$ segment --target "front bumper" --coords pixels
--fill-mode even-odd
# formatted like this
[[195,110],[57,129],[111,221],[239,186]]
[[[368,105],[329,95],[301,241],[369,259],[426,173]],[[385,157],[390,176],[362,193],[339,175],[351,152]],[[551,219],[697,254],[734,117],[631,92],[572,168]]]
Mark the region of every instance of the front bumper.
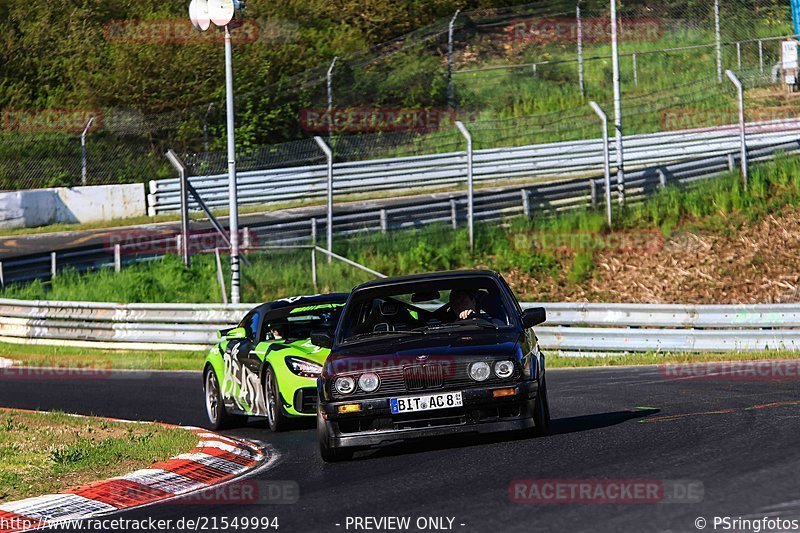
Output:
[[[489,433],[527,429],[533,427],[534,399],[539,388],[536,380],[511,384],[447,389],[421,392],[421,394],[455,391],[462,391],[463,407],[426,411],[395,415],[390,412],[389,397],[320,403],[321,423],[325,424],[325,431],[321,433],[321,438],[326,438],[329,448],[374,446],[402,440],[470,433]],[[357,413],[338,414],[338,406],[355,403],[361,404],[361,411]],[[515,394],[511,396],[493,397],[493,390],[514,388]],[[395,396],[414,396],[409,393]]]

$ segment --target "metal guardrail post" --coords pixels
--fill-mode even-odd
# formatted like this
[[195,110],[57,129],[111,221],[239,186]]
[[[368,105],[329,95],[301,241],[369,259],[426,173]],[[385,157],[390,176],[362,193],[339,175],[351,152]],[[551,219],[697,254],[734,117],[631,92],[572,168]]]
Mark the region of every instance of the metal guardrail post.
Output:
[[189,241],[188,237],[189,231],[188,192],[188,182],[187,167],[172,149],[167,151],[166,156],[169,161],[178,172],[180,183],[180,199],[181,221],[181,232],[182,238],[179,252],[182,256],[183,261],[185,266],[189,268],[190,262]]
[[604,164],[605,198],[607,222],[608,227],[611,228],[612,224],[611,188],[610,175],[610,156],[609,151],[608,122],[607,115],[595,101],[590,101],[589,104],[592,109],[601,120]]
[[457,204],[455,199],[450,199],[450,211],[451,225],[454,230],[458,228],[457,209]]
[[381,232],[385,234],[387,232],[388,228],[388,219],[387,210],[385,209],[381,209],[379,213],[380,220],[380,224]]
[[81,182],[83,186],[87,186],[87,159],[86,140],[86,136],[91,126],[95,119],[92,115],[88,121],[83,130],[81,136],[82,160],[82,167]]
[[0,288],[5,288],[5,279],[3,266],[3,262],[1,260],[0,263]]
[[741,161],[740,167],[744,191],[748,189],[748,173],[747,158],[745,117],[744,110],[743,86],[737,76],[730,70],[726,70],[726,75],[736,87],[738,95],[739,118]]
[[467,161],[468,206],[468,211],[467,215],[470,247],[470,253],[474,253],[474,198],[473,175],[473,141],[470,133],[461,121],[456,121],[455,124],[464,137],[467,142],[467,149],[466,153]]
[[[333,229],[333,154],[330,148],[321,137],[315,135],[314,139],[325,155],[327,162],[327,225],[326,229],[327,233],[327,251],[332,253]],[[332,257],[328,254],[328,262],[332,262]]]
[[590,194],[590,198],[592,210],[597,208],[597,195],[596,184],[594,179],[590,179],[589,182]]
[[316,292],[318,283],[316,258],[317,230],[316,218],[311,218],[311,260],[312,282],[313,287]]
[[57,274],[57,252],[53,251],[55,252],[51,252],[51,266],[50,271],[51,275],[51,279],[55,278]]
[[667,184],[667,180],[665,172],[660,168],[658,170],[657,168],[657,173],[659,180],[659,187],[661,190],[665,189]]
[[523,209],[523,213],[526,218],[530,218],[531,214],[530,203],[530,195],[528,189],[521,189],[521,196]]

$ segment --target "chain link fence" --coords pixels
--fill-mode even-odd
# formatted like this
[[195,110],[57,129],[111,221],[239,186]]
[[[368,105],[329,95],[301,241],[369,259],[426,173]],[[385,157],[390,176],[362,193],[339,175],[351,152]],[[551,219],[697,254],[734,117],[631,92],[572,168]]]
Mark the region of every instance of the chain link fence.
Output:
[[[600,137],[600,123],[587,104],[594,99],[611,115],[611,70],[608,2],[584,0],[577,2],[548,1],[506,8],[465,10],[369,50],[336,58],[320,58],[318,65],[267,84],[237,79],[237,168],[242,171],[320,164],[326,160],[312,136],[318,135],[328,141],[337,162],[355,162],[369,159],[428,155],[464,151],[466,142],[454,125],[459,119],[468,125],[476,150],[595,138]],[[733,85],[718,78],[717,43],[718,34],[722,68],[737,70],[747,85],[749,119],[758,120],[793,115],[794,109],[778,84],[772,84],[772,68],[778,60],[779,37],[792,33],[788,2],[773,0],[719,0],[719,33],[714,2],[631,0],[619,9],[624,135],[631,135],[733,124],[738,118]],[[98,120],[86,135],[86,180],[82,175],[81,124],[70,124],[66,133],[49,124],[44,134],[11,127],[0,134],[0,189],[13,189],[145,181],[174,176],[163,155],[169,147],[182,153],[194,176],[226,173],[224,102],[211,98],[177,111],[159,112],[113,109],[92,110],[82,113]],[[285,125],[279,138],[263,124],[266,116]]]

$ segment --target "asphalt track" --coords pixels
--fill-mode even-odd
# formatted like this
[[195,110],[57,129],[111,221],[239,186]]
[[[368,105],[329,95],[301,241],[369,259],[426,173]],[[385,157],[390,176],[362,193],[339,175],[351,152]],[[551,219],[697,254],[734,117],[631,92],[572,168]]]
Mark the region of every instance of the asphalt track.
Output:
[[[333,531],[377,531],[346,527],[347,516],[455,517],[453,531],[474,532],[537,531],[697,531],[695,519],[704,517],[711,532],[713,516],[800,519],[800,381],[797,377],[780,381],[680,378],[668,377],[657,367],[549,370],[548,386],[553,419],[552,434],[541,439],[507,435],[487,438],[469,437],[395,446],[357,455],[354,461],[329,465],[318,458],[314,430],[309,425],[288,433],[273,434],[257,423],[229,433],[269,443],[281,455],[275,466],[258,475],[265,480],[295,480],[300,486],[300,502],[289,505],[163,505],[123,513],[122,518],[170,518],[224,516],[278,516],[281,532]],[[194,425],[205,424],[199,373],[156,373],[145,375],[125,372],[88,380],[67,380],[59,377],[11,378],[0,374],[0,406],[53,410]],[[509,500],[509,483],[519,479],[531,479],[692,480],[703,484],[702,500],[694,503],[515,503]]]

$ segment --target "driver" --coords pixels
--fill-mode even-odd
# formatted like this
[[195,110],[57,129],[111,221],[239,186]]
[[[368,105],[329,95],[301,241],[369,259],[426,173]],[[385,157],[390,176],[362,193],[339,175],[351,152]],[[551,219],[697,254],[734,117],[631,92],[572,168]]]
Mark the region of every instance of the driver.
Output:
[[471,319],[477,318],[478,311],[476,298],[474,292],[457,289],[452,291],[451,291],[449,299],[450,307],[454,316],[458,319],[463,320],[473,318]]

